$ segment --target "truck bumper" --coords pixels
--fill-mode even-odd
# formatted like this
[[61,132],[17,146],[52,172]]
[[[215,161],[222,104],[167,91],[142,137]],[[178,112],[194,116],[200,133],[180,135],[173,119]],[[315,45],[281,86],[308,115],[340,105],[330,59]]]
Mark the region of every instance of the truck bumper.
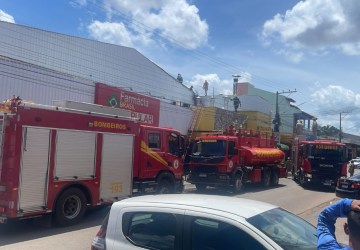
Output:
[[312,182],[322,183],[323,185],[330,186],[335,186],[337,182],[338,178],[340,178],[340,176],[328,175],[324,175],[313,173],[304,173],[304,176],[307,181]]
[[228,174],[208,173],[191,173],[188,175],[187,182],[188,182],[192,184],[205,184],[211,186],[226,186],[230,184],[230,178]]

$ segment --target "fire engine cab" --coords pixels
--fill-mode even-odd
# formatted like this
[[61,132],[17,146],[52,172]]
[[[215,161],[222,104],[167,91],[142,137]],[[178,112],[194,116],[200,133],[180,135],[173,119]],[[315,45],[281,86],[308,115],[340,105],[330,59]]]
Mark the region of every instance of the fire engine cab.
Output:
[[192,149],[189,166],[190,170],[187,181],[195,185],[198,190],[204,190],[207,186],[212,187],[227,187],[237,193],[241,191],[243,184],[248,183],[262,183],[266,188],[270,185],[277,185],[280,178],[285,177],[285,169],[280,167],[280,163],[284,158],[284,154],[281,150],[274,148],[275,142],[273,136],[256,131],[242,129],[236,130],[231,126],[229,130],[212,133],[207,133],[195,138]]
[[151,189],[160,193],[174,192],[182,187],[183,164],[181,156],[183,138],[178,131],[170,128],[143,126],[136,120],[130,117],[119,116],[55,106],[49,106],[27,103],[5,103],[0,107],[3,111],[0,115],[0,223],[4,223],[8,220],[13,219],[36,217],[46,214],[52,214],[59,225],[65,226],[77,223],[82,219],[88,205],[97,205],[110,203],[131,196],[134,191],[144,192]]
[[327,186],[335,186],[338,179],[347,176],[347,148],[345,144],[329,139],[319,139],[311,141],[306,140],[306,136],[299,136],[294,138],[293,142],[291,155],[294,166],[294,178],[302,186],[310,182],[317,182]]

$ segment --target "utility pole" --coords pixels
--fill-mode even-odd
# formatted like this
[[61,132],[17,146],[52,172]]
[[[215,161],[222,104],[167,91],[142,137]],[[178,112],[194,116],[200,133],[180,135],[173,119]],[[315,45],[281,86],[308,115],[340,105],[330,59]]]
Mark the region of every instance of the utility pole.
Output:
[[342,133],[341,120],[341,111],[340,113],[340,123],[339,130],[340,128],[339,133],[339,142],[341,142]]
[[346,113],[345,114],[351,113],[351,111],[346,112],[342,111],[344,112],[340,112],[340,118],[339,133],[339,142],[343,141],[342,140],[342,114]]
[[[280,129],[281,121],[279,111],[279,104],[278,99],[279,93],[277,90],[276,95],[276,106],[275,117],[273,121],[274,127],[274,132],[281,132],[279,131]],[[292,91],[288,90],[290,91],[282,91],[281,94],[290,93],[298,92],[296,90],[296,89]]]

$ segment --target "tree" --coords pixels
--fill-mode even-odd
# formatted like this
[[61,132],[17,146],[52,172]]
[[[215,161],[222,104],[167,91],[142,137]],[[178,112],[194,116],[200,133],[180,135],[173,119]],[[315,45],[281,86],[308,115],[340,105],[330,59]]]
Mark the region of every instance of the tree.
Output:
[[338,137],[340,130],[335,127],[330,125],[325,125],[327,126],[319,126],[318,129],[318,136],[321,137]]

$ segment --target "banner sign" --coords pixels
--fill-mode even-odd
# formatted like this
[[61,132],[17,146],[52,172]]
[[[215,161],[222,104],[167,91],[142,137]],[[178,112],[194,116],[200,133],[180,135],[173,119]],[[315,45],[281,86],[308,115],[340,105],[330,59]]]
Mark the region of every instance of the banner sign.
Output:
[[101,83],[96,83],[95,90],[95,99],[94,103],[100,105],[123,109],[131,111],[131,117],[136,118],[142,123],[148,125],[155,126],[159,126],[160,100],[155,98],[140,94],[117,87],[112,86]]

